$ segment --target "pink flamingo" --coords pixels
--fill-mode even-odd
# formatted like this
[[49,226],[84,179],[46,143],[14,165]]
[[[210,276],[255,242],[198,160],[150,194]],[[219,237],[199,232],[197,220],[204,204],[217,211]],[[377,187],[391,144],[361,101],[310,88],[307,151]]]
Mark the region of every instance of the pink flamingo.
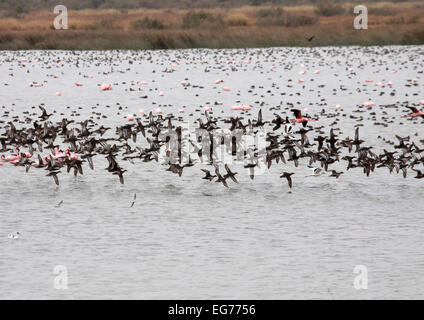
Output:
[[376,106],[375,105],[375,103],[373,102],[367,101],[369,102],[365,102],[364,101],[363,106],[368,107]]
[[112,86],[109,84],[102,84],[100,87],[101,90],[103,91],[107,91],[112,90]]
[[4,161],[11,163],[14,162],[20,161],[21,157],[21,156],[18,149],[16,147],[15,149],[15,155],[11,155],[7,157],[5,157],[3,153],[1,156],[1,160]]
[[420,117],[424,118],[424,112],[418,110],[417,108],[413,107],[408,107],[412,112],[412,113],[402,117],[402,118],[413,117]]
[[51,153],[49,156],[50,159],[58,160],[59,159],[68,157],[70,154],[69,149],[66,149],[64,154],[58,147],[57,147],[56,151],[54,155]]
[[316,121],[316,119],[307,119],[303,117],[301,111],[297,109],[292,109],[291,111],[293,112],[296,118],[290,122],[295,123],[302,123],[305,128],[307,124],[307,122],[313,121]]
[[128,114],[124,117],[126,117],[128,121],[134,121],[135,119],[135,117],[133,115],[129,114]]

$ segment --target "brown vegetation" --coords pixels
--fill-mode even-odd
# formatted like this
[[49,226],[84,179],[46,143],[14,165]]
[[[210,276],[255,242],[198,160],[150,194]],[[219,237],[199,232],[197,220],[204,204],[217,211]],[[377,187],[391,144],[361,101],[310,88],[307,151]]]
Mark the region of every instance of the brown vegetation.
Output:
[[[409,44],[424,44],[424,6],[416,2],[369,5],[369,30],[354,30],[353,25],[353,5],[348,3],[341,4],[321,3],[317,6],[307,5],[294,7],[270,6],[249,6],[227,9],[198,9],[192,10],[170,9],[88,9],[68,12],[69,30],[54,30],[53,25],[54,15],[52,11],[19,12],[19,16],[10,15],[8,11],[0,11],[0,49],[155,49],[208,47],[213,48],[263,47],[274,46],[370,45]],[[315,36],[311,43],[306,39]]]

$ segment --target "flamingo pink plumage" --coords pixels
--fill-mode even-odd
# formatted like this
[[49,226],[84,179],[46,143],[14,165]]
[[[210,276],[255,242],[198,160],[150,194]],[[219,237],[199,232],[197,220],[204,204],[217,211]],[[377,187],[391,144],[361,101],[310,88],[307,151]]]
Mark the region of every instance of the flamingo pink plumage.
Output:
[[417,108],[413,107],[407,107],[413,112],[405,116],[402,117],[404,118],[411,117],[415,118],[413,117],[420,117],[424,118],[424,112],[418,110]]

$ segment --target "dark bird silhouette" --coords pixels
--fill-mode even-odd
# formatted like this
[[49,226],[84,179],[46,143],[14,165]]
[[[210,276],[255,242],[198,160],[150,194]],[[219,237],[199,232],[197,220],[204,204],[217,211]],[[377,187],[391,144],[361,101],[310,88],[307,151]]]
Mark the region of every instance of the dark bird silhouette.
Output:
[[286,178],[288,183],[288,185],[291,189],[292,187],[292,178],[291,178],[294,173],[290,173],[284,172],[283,173],[280,177],[281,178]]

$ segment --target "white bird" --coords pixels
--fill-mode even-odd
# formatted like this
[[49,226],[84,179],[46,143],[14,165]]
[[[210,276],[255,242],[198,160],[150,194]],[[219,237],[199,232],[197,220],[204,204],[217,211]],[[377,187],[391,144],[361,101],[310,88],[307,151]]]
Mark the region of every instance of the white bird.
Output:
[[20,235],[19,231],[18,233],[17,231],[16,234],[9,234],[8,237],[10,239],[16,239],[14,240],[19,239]]
[[310,169],[312,169],[312,174],[308,176],[316,176],[314,177],[320,176],[324,173],[321,171],[324,171],[320,168],[311,167],[309,166]]
[[291,124],[285,124],[284,129],[283,136],[288,138],[289,139],[294,140],[295,138],[295,137],[291,135],[292,131],[293,128]]

